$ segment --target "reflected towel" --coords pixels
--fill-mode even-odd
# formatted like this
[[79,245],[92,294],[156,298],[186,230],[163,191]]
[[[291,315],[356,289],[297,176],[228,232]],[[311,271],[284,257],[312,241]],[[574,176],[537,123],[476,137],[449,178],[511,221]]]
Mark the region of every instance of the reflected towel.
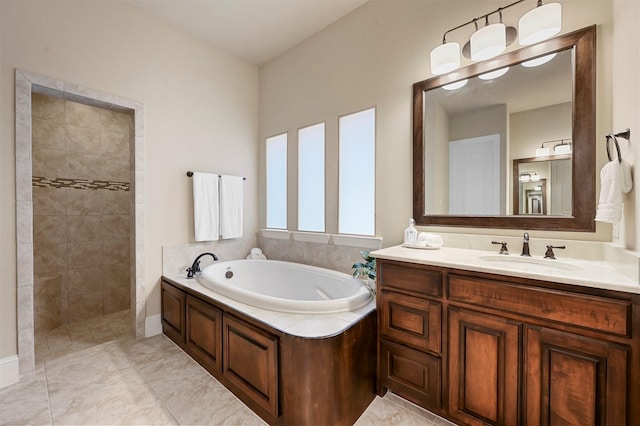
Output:
[[243,177],[223,175],[220,178],[220,233],[222,239],[240,238],[243,234]]
[[218,185],[219,177],[217,174],[203,173],[193,173],[193,180],[194,215],[195,235],[195,241],[215,241],[219,239],[219,192]]
[[601,188],[595,221],[614,223],[620,221],[622,214],[622,170],[621,163],[616,159],[607,163],[602,169],[600,174],[601,184]]

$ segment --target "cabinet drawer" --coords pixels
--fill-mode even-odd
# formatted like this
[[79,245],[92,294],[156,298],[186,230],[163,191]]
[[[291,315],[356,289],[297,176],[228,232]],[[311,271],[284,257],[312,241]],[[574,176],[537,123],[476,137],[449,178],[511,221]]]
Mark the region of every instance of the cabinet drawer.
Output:
[[449,300],[467,303],[482,306],[491,307],[524,315],[541,318],[622,336],[630,336],[632,305],[630,301],[619,300],[546,289],[530,287],[457,275],[449,275]]
[[386,289],[394,289],[407,291],[421,295],[437,297],[442,297],[442,272],[430,270],[418,265],[409,264],[401,265],[384,262],[379,262],[378,279],[381,286]]
[[379,301],[380,316],[380,328],[382,336],[413,347],[420,350],[433,352],[439,354],[441,350],[441,329],[442,307],[440,303],[414,297],[384,292]]
[[381,386],[388,388],[397,394],[427,409],[441,409],[441,362],[440,358],[383,340],[380,345],[380,374]]

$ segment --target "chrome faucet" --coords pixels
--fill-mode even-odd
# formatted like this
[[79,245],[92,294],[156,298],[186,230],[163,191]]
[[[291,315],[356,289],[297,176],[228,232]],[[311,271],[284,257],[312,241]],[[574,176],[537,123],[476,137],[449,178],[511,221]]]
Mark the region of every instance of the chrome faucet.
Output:
[[525,231],[523,238],[523,244],[521,256],[531,257],[529,247],[529,234],[526,232]]
[[194,278],[195,274],[201,272],[200,265],[200,259],[204,256],[211,255],[214,261],[215,261],[219,260],[217,256],[213,253],[206,252],[199,255],[194,261],[191,267],[187,268],[187,278],[189,279]]

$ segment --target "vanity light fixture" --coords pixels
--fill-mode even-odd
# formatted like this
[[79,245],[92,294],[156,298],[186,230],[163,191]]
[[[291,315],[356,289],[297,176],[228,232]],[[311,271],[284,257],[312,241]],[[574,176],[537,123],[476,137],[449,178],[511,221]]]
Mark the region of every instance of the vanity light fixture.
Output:
[[[506,25],[502,21],[502,11],[522,2],[526,0],[518,0],[512,3],[450,29],[445,32],[442,39],[442,44],[431,50],[430,57],[430,67],[432,75],[439,75],[448,73],[460,67],[461,62],[460,53],[474,61],[480,61],[492,58],[500,54],[519,37],[520,44],[524,45],[533,44],[551,37],[559,32],[561,28],[561,5],[557,3],[550,3],[543,6],[542,0],[538,0],[536,8],[526,13],[519,21],[519,29]],[[459,42],[447,42],[446,37],[449,32],[465,27],[470,24],[474,24],[476,28],[469,41],[465,43],[461,52]],[[500,18],[498,23],[489,24],[489,17],[494,14],[498,14]],[[485,27],[478,28],[478,21],[484,19]]]
[[572,151],[572,145],[569,143],[565,143],[563,139],[560,144],[554,146],[554,153],[555,155],[559,155],[570,154]]
[[506,26],[502,23],[489,24],[488,15],[485,15],[485,27],[481,28],[473,33],[470,39],[471,60],[480,61],[490,59],[497,56],[505,51],[506,47]]
[[456,90],[463,87],[467,84],[468,80],[469,79],[465,79],[446,85],[442,86],[442,88],[449,91]]
[[510,67],[506,67],[497,70],[478,75],[478,79],[479,78],[483,80],[490,80],[498,78],[504,75],[508,72],[509,68]]
[[[558,140],[552,140],[546,141],[541,144],[541,147],[536,149],[536,157],[543,157],[555,155],[571,154],[571,139],[560,139]],[[553,151],[548,147],[543,146],[548,143],[553,143],[555,142],[561,142],[555,145]]]
[[522,173],[521,175],[520,173],[519,180],[521,182],[530,182],[531,180],[531,174],[529,173]]
[[520,18],[518,25],[519,31],[519,45],[531,45],[550,38],[560,32],[561,28],[562,14],[560,3],[549,3],[544,6],[542,0],[538,0],[536,8],[528,12]]

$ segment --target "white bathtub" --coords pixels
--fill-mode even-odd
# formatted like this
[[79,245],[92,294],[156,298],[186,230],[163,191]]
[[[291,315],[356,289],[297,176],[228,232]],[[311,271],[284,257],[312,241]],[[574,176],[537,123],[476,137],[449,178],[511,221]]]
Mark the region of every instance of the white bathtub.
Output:
[[203,270],[198,279],[201,284],[214,291],[237,301],[265,309],[282,312],[308,314],[331,313],[355,310],[367,304],[372,299],[372,294],[367,285],[347,274],[308,265],[272,260],[246,260],[216,262]]

